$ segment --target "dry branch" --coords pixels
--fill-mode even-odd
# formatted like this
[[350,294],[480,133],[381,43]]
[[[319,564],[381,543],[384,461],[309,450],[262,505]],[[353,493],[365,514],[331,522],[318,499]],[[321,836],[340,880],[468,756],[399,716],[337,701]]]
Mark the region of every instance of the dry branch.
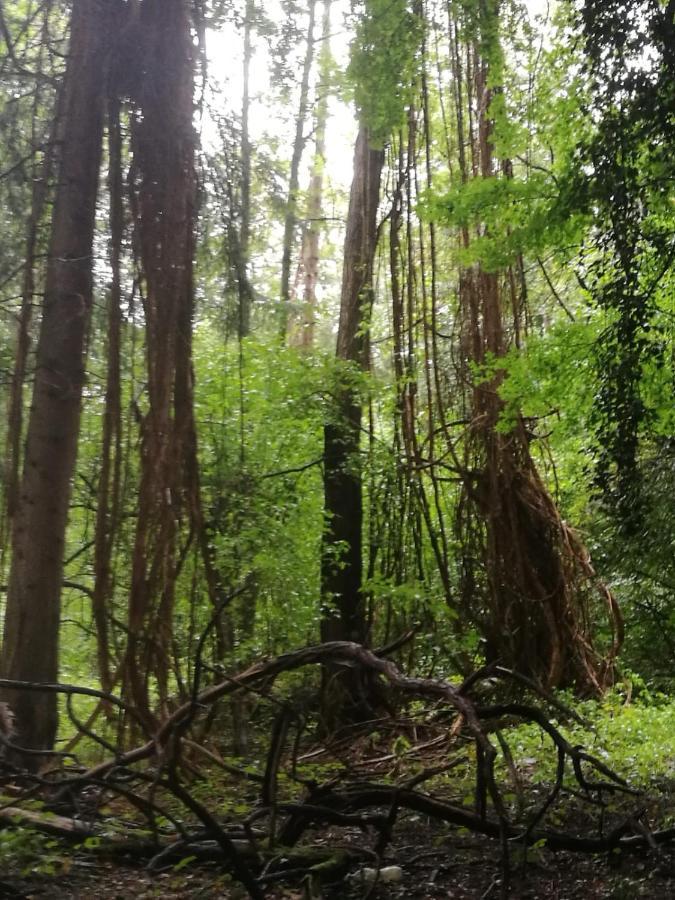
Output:
[[[137,854],[153,857],[156,865],[180,852],[200,858],[217,854],[254,899],[264,897],[267,884],[287,875],[274,868],[279,855],[298,844],[307,831],[322,826],[353,829],[376,834],[372,857],[381,860],[400,813],[408,811],[500,840],[505,879],[511,845],[545,845],[548,849],[596,853],[614,850],[651,850],[675,838],[675,829],[651,833],[640,820],[641,812],[633,809],[615,827],[590,837],[547,828],[546,817],[563,793],[565,773],[574,779],[580,799],[588,802],[591,809],[604,809],[606,796],[636,794],[610,767],[578,746],[572,746],[540,707],[519,700],[479,706],[472,695],[477,688],[482,698],[497,685],[514,685],[513,673],[498,666],[489,666],[458,686],[442,680],[406,675],[392,662],[353,642],[330,642],[257,661],[243,671],[197,691],[160,724],[153,736],[143,744],[85,770],[65,767],[28,780],[25,800],[42,788],[46,810],[78,809],[78,796],[92,788],[100,797],[122,796],[148,821],[154,838],[133,845]],[[475,762],[475,809],[422,792],[420,785],[457,764],[445,757],[412,778],[401,771],[397,785],[342,774],[321,785],[297,775],[299,738],[291,739],[292,726],[301,735],[305,721],[290,704],[270,694],[273,683],[283,674],[314,665],[359,667],[384,681],[401,696],[433,702],[436,725],[447,730],[442,752],[461,750],[460,761]],[[259,793],[258,803],[236,828],[193,795],[183,773],[183,750],[191,747],[190,728],[222,698],[251,689],[280,708],[267,756],[265,771],[248,783]],[[556,777],[538,806],[516,820],[509,815],[495,771],[497,751],[489,736],[496,726],[502,731],[522,723],[535,723],[548,738],[557,757]],[[70,840],[103,830],[78,819],[23,810],[21,795],[0,817],[8,826],[18,821]],[[0,688],[65,693],[70,699],[79,694],[104,699],[130,716],[135,710],[109,693],[60,684],[42,685],[0,680]],[[279,790],[277,782],[284,764],[302,796],[293,800]],[[201,828],[182,822],[154,797],[172,797]],[[575,715],[535,686],[515,676],[515,682],[558,710]],[[438,754],[440,742],[422,740],[419,747]],[[438,724],[438,705],[450,714],[450,723]],[[117,839],[104,842],[113,854],[123,845]],[[170,824],[171,835],[156,826],[160,816]],[[401,763],[412,757],[407,753],[398,758]],[[370,762],[382,764],[381,754]],[[473,742],[475,758],[467,751]]]

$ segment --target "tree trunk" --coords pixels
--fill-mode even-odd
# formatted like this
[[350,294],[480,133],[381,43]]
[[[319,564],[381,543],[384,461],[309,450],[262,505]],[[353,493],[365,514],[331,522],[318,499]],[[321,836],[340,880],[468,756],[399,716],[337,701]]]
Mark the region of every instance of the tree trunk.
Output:
[[309,14],[305,56],[301,80],[299,104],[291,162],[288,194],[284,219],[284,230],[282,248],[281,283],[280,297],[281,301],[280,336],[285,340],[288,330],[289,318],[291,261],[297,221],[297,197],[299,186],[299,176],[300,164],[305,143],[304,131],[307,114],[310,75],[314,53],[314,32],[316,0],[309,0],[308,8]]
[[121,417],[121,260],[124,225],[122,153],[122,141],[120,125],[120,104],[118,98],[110,98],[108,105],[108,136],[111,250],[110,254],[111,282],[109,287],[107,325],[107,372],[101,448],[101,464],[98,487],[94,547],[94,585],[92,603],[96,631],[98,666],[102,689],[109,692],[112,688],[112,677],[109,642],[109,607],[113,586],[111,565],[113,548],[119,517],[122,424]]
[[[110,4],[104,0],[75,0],[72,11],[70,50],[66,73],[59,179],[55,197],[45,287],[43,313],[37,349],[35,382],[27,432],[24,469],[13,530],[12,558],[5,624],[1,671],[4,677],[42,682],[56,681],[58,673],[58,646],[64,545],[72,478],[76,460],[84,370],[84,350],[92,300],[92,248],[103,129],[103,93]],[[46,749],[53,745],[57,727],[57,695],[18,693],[9,698],[17,716],[18,742],[29,748]]]
[[[41,137],[46,142],[42,164],[32,175],[31,204],[26,231],[26,245],[21,295],[21,305],[18,318],[14,364],[10,385],[7,420],[5,504],[0,529],[0,570],[4,573],[4,557],[8,542],[6,537],[11,534],[11,524],[17,507],[21,475],[21,458],[24,411],[24,387],[31,343],[32,312],[36,294],[35,274],[36,258],[39,247],[39,227],[44,214],[47,197],[48,187],[51,183],[54,158],[54,148],[61,118],[62,88],[57,93],[54,113],[48,134]],[[43,91],[38,81],[34,95],[31,128],[31,145],[37,150],[40,139],[38,135],[39,119],[43,111]],[[48,10],[45,10],[40,37],[40,52],[37,71],[41,73],[43,65],[43,57],[48,39]]]
[[124,667],[125,689],[149,726],[155,721],[150,683],[155,680],[160,707],[165,707],[170,691],[169,677],[172,647],[174,593],[178,567],[177,543],[181,516],[185,508],[185,455],[189,428],[184,411],[189,365],[192,294],[193,227],[195,194],[193,107],[193,51],[188,0],[145,0],[141,8],[143,71],[138,98],[140,109],[132,136],[137,179],[135,201],[137,205],[136,227],[145,294],[146,342],[149,408],[142,424],[141,479],[132,568],[128,643]]
[[238,323],[238,339],[248,336],[250,328],[252,292],[248,277],[250,234],[251,148],[249,133],[250,75],[252,55],[251,36],[255,11],[253,0],[247,0],[245,10],[243,68],[243,88],[241,122],[241,207],[240,230],[237,253]]
[[[622,639],[622,621],[617,607],[606,587],[599,585],[603,598],[607,601],[613,634],[612,648],[605,659],[594,649],[588,608],[589,590],[596,579],[585,548],[563,520],[538,472],[530,450],[531,435],[521,415],[507,433],[498,425],[503,406],[498,390],[506,374],[498,369],[488,381],[474,380],[471,396],[471,424],[466,440],[472,460],[464,481],[464,495],[459,505],[460,528],[464,549],[465,602],[474,609],[484,606],[479,615],[487,645],[487,657],[530,677],[547,688],[574,685],[581,691],[599,691],[604,686]],[[492,272],[479,263],[470,270],[463,270],[460,280],[463,356],[479,368],[499,361],[510,348],[504,306],[509,295],[510,271]],[[499,8],[496,2],[481,8],[480,29],[481,47],[473,47],[476,120],[472,143],[478,177],[506,177],[510,170],[508,162],[498,167],[494,159],[493,130],[490,108],[495,91],[495,71],[489,71],[488,57],[499,58],[495,21]],[[470,559],[480,558],[483,571],[477,574]]]
[[321,51],[319,57],[319,77],[317,89],[317,103],[315,121],[315,136],[314,157],[308,192],[306,223],[303,229],[300,259],[300,269],[303,287],[301,308],[297,314],[297,319],[291,323],[290,337],[292,343],[306,350],[311,349],[314,343],[315,323],[319,269],[319,246],[320,242],[326,145],[326,132],[328,117],[328,105],[331,53],[330,48],[331,0],[324,0],[321,37]]
[[[362,485],[360,455],[360,436],[362,412],[359,387],[354,380],[369,366],[369,351],[367,331],[373,295],[373,266],[377,240],[377,215],[381,172],[384,160],[384,151],[370,147],[368,129],[362,125],[357,136],[345,241],[340,316],[336,354],[343,367],[335,392],[333,415],[324,428],[324,505],[326,524],[323,538],[321,568],[322,605],[321,640],[351,640],[361,642],[366,640],[366,621],[361,590],[362,576]],[[337,672],[327,672],[324,696],[324,721],[330,730],[334,722],[358,715],[360,700],[355,686],[348,677],[339,677]]]

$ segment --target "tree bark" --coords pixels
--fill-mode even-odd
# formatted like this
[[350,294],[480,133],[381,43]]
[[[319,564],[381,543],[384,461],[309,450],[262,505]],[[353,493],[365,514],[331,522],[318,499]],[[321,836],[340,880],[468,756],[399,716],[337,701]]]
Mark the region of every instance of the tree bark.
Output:
[[174,590],[179,566],[177,543],[181,518],[186,507],[185,460],[190,424],[185,415],[186,396],[191,400],[189,359],[191,343],[193,240],[195,192],[193,106],[194,57],[190,23],[190,0],[145,0],[141,8],[143,78],[138,93],[139,112],[132,137],[137,178],[135,199],[137,236],[145,294],[146,343],[149,409],[142,423],[141,480],[132,565],[132,583],[129,607],[128,642],[124,666],[125,690],[149,725],[154,721],[151,683],[154,679],[161,708],[168,699],[173,627]]
[[[360,438],[362,409],[356,377],[369,368],[369,345],[367,331],[373,295],[373,266],[377,240],[377,215],[381,174],[384,160],[384,151],[370,147],[369,130],[361,124],[356,143],[344,252],[340,315],[336,355],[343,365],[336,388],[332,418],[324,426],[324,507],[326,524],[323,538],[321,568],[322,609],[321,636],[323,641],[338,640],[365,641],[367,637],[362,591],[362,483],[360,457]],[[349,678],[339,678],[337,673],[327,672],[327,682],[333,689],[324,692],[324,720],[329,729],[332,722],[353,716],[359,704],[355,686],[349,684]]]
[[[31,179],[31,204],[26,231],[26,244],[21,294],[21,305],[18,317],[14,366],[11,377],[7,417],[5,505],[0,524],[0,567],[4,573],[4,555],[8,545],[7,536],[11,534],[11,523],[17,507],[21,476],[21,457],[24,417],[24,391],[32,336],[31,332],[33,309],[36,293],[36,258],[39,247],[39,229],[47,201],[48,185],[52,184],[52,175],[56,137],[61,117],[62,89],[57,92],[54,112],[48,133],[41,138],[46,141],[42,163],[35,170]],[[36,152],[40,140],[38,134],[40,117],[43,111],[43,90],[38,80],[33,101],[31,129],[31,143]],[[43,13],[43,22],[40,37],[40,53],[36,71],[41,74],[43,66],[43,56],[48,40],[48,8]]]
[[[103,127],[103,103],[107,41],[111,4],[104,0],[75,0],[72,11],[70,49],[65,78],[64,112],[58,184],[55,195],[42,318],[37,349],[35,381],[28,425],[24,467],[13,530],[12,555],[1,667],[2,675],[9,678],[53,683],[57,679],[61,589],[65,534],[77,446],[85,370],[84,349],[92,301],[92,250]],[[33,749],[51,749],[57,732],[57,698],[49,694],[30,695],[20,692],[11,700],[17,719],[18,742]]]

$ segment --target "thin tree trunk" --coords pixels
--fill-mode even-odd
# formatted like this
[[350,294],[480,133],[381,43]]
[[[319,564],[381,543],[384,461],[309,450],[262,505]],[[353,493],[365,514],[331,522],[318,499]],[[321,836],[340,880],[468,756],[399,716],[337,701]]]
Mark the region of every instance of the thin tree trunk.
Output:
[[250,94],[250,75],[252,56],[252,47],[251,38],[255,8],[253,0],[247,0],[245,10],[243,68],[243,88],[241,122],[241,207],[240,230],[237,251],[238,325],[238,339],[246,337],[250,332],[252,292],[248,278],[248,268],[250,247],[251,189],[251,148],[249,132]]
[[[92,248],[103,129],[103,95],[110,4],[101,0],[75,0],[72,11],[70,50],[66,73],[59,179],[54,204],[43,313],[37,349],[35,382],[27,433],[24,470],[13,531],[12,559],[5,624],[1,671],[4,677],[49,682],[57,680],[61,590],[65,536],[72,479],[76,458],[85,363],[84,348],[92,301]],[[44,750],[53,745],[57,727],[56,695],[50,694],[18,693],[10,699],[17,717],[21,745]]]
[[109,606],[112,590],[112,576],[111,565],[113,544],[118,523],[121,473],[121,389],[120,366],[121,338],[121,259],[124,224],[122,169],[122,145],[120,129],[120,103],[113,97],[108,104],[109,182],[111,247],[110,252],[111,279],[108,301],[107,332],[107,367],[105,401],[95,530],[93,612],[96,631],[99,674],[103,691],[112,689],[112,678],[109,641]]
[[321,49],[319,57],[319,78],[317,88],[317,102],[315,122],[315,138],[314,155],[308,193],[306,225],[303,230],[300,259],[303,286],[302,303],[298,321],[291,324],[291,342],[309,351],[314,343],[320,251],[321,223],[323,208],[323,193],[325,162],[331,53],[330,46],[331,12],[331,0],[324,0],[321,37]]
[[299,104],[291,162],[288,194],[284,219],[284,229],[282,249],[281,280],[280,298],[281,300],[280,337],[285,340],[288,330],[290,297],[290,277],[292,256],[297,220],[297,198],[299,186],[299,170],[305,142],[304,132],[307,114],[310,75],[314,54],[314,33],[316,0],[309,0],[308,7],[309,17],[306,44],[306,49],[301,80]]

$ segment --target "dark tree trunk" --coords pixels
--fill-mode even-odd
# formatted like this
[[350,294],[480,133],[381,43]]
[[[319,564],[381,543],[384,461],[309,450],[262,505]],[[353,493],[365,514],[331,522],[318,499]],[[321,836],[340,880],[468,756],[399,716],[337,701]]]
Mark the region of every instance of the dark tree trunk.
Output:
[[[333,416],[324,429],[324,506],[326,521],[323,539],[321,567],[322,605],[321,640],[351,640],[361,642],[366,640],[366,621],[362,593],[362,483],[360,458],[361,402],[355,376],[369,366],[369,351],[367,331],[373,295],[373,265],[377,239],[377,213],[384,151],[370,147],[368,128],[361,126],[357,137],[345,241],[340,316],[336,356],[345,365],[335,392]],[[360,701],[348,679],[328,672],[325,679],[332,689],[324,691],[324,719],[328,728],[336,721],[354,716]]]
[[[21,457],[24,417],[24,391],[31,341],[32,312],[36,294],[36,259],[39,248],[39,227],[44,215],[49,185],[51,184],[57,130],[59,126],[63,89],[57,95],[54,113],[47,137],[42,165],[32,174],[31,204],[26,231],[26,246],[20,308],[17,326],[14,365],[10,385],[7,419],[5,506],[0,524],[0,567],[4,573],[4,555],[8,545],[7,535],[11,535],[11,523],[17,507],[21,475]],[[36,149],[39,143],[39,118],[43,110],[43,92],[38,82],[33,100],[31,144]],[[46,49],[48,38],[48,10],[45,10],[43,24],[40,36],[40,57],[37,67],[39,73],[42,69],[42,57]]]
[[[35,381],[28,425],[24,469],[13,530],[12,559],[4,634],[1,671],[4,677],[42,682],[56,681],[58,673],[58,645],[64,545],[72,478],[76,460],[82,393],[85,377],[84,349],[92,301],[92,248],[103,129],[103,109],[106,48],[111,4],[104,0],[75,0],[72,11],[70,50],[66,74],[58,185],[55,195],[42,321],[37,349]],[[43,750],[53,745],[57,727],[57,699],[55,694],[18,693],[9,698],[16,713],[20,744]]]

